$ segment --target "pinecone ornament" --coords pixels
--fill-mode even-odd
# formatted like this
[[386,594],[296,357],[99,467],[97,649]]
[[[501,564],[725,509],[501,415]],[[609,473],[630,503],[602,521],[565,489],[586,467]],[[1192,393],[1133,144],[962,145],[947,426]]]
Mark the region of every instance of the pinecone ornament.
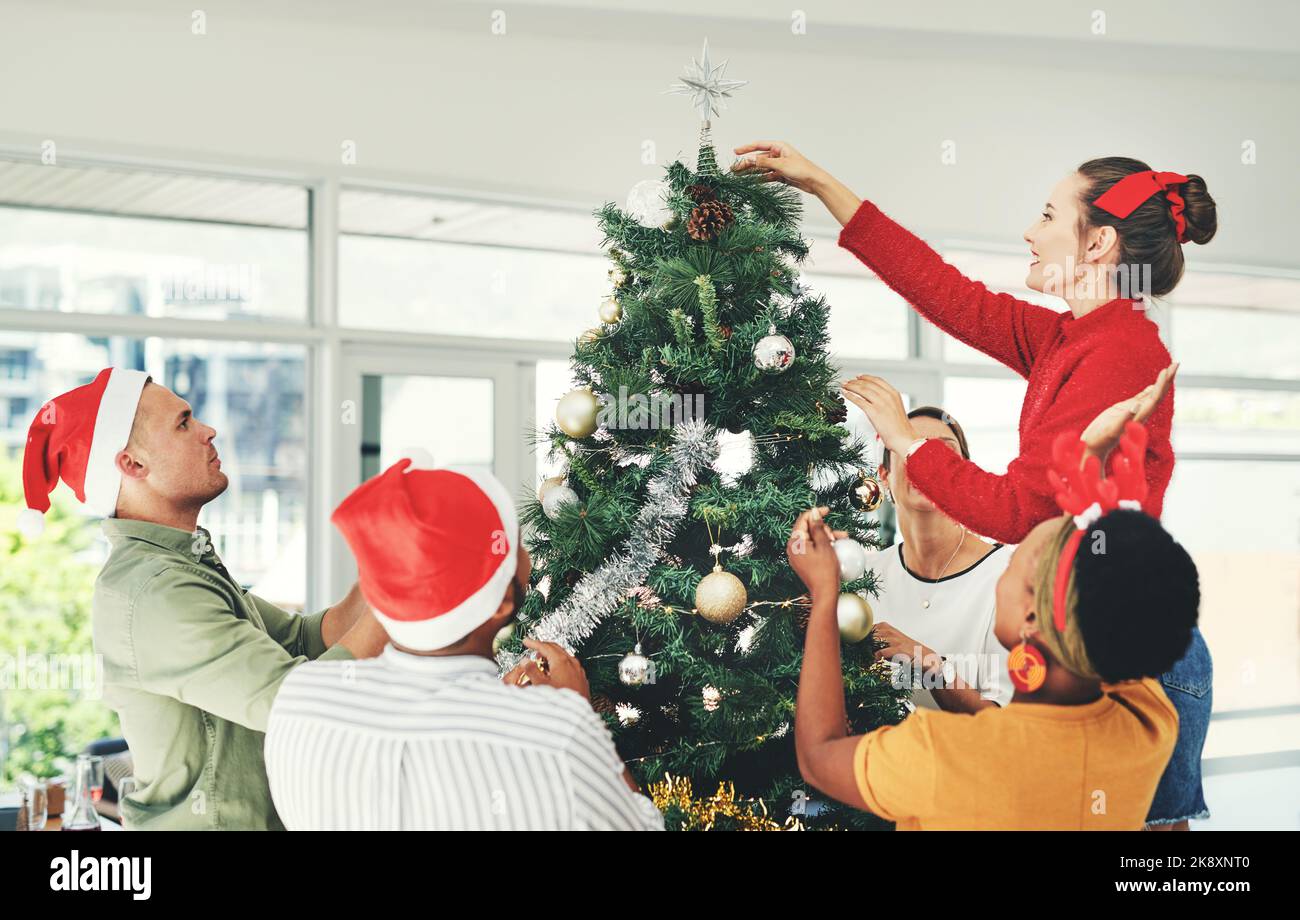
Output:
[[707,399],[708,391],[704,384],[698,381],[679,381],[670,385],[674,393],[686,399],[692,399],[697,396],[703,396]]
[[847,420],[847,405],[843,397],[837,393],[830,393],[827,397],[817,403],[818,408],[826,419],[833,424],[841,424]]
[[702,242],[714,240],[731,224],[734,218],[732,210],[726,203],[714,200],[700,203],[692,211],[687,224],[687,233],[694,239]]
[[686,192],[691,199],[698,204],[703,202],[716,200],[716,194],[711,187],[702,183],[697,183],[687,187]]

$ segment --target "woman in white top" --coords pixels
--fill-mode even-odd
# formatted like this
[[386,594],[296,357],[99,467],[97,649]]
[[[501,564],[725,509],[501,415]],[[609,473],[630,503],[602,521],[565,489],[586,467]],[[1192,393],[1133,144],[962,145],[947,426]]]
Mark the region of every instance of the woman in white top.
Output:
[[[1000,544],[991,545],[940,512],[930,500],[909,485],[904,464],[886,449],[879,468],[880,480],[896,510],[901,542],[868,557],[868,567],[876,573],[878,592],[874,638],[886,644],[875,657],[899,662],[898,675],[912,682],[914,705],[967,713],[1010,702],[1013,690],[1006,668],[1006,650],[993,634],[996,583],[1012,554]],[[936,439],[969,460],[969,447],[959,423],[940,408],[924,406],[907,413],[919,437]]]

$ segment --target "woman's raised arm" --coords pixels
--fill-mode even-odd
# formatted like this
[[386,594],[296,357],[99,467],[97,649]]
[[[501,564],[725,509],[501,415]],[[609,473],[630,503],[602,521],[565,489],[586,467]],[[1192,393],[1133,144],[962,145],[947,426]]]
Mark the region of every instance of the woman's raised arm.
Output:
[[944,331],[1027,377],[1038,353],[1054,334],[1061,316],[1050,309],[1021,300],[1009,294],[990,292],[985,285],[965,277],[927,244],[880,211],[872,202],[859,199],[851,190],[786,142],[760,141],[735,148],[743,158],[732,169],[738,172],[757,171],[764,181],[779,181],[817,196],[843,226],[838,243],[851,252],[922,315]]

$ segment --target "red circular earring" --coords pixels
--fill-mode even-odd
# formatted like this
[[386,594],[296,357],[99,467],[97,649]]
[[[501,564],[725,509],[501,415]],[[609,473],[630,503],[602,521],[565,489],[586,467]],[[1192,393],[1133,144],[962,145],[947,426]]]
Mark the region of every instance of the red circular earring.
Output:
[[1008,670],[1014,687],[1019,691],[1029,693],[1034,692],[1042,686],[1046,679],[1047,663],[1042,653],[1034,646],[1029,644],[1022,636],[1021,642],[1010,650],[1008,661]]

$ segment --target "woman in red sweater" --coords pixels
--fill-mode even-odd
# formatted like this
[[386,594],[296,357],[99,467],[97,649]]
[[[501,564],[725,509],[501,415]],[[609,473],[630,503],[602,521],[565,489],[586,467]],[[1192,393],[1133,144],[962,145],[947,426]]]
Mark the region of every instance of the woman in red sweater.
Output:
[[[1055,185],[1040,217],[1024,232],[1032,257],[1026,282],[1029,288],[1062,297],[1071,308],[1065,314],[997,292],[965,277],[925,243],[784,142],[756,142],[737,148],[736,171],[758,169],[768,181],[782,181],[819,197],[843,227],[839,241],[934,325],[1028,378],[1019,424],[1020,454],[1002,475],[994,475],[938,444],[917,443],[896,391],[880,378],[862,377],[845,384],[846,396],[866,412],[887,448],[905,456],[909,480],[949,517],[975,532],[1005,543],[1019,543],[1035,525],[1055,515],[1057,509],[1046,477],[1053,440],[1061,431],[1082,429],[1104,409],[1146,388],[1172,363],[1154,324],[1145,314],[1143,295],[1162,296],[1172,291],[1183,273],[1182,241],[1209,242],[1216,230],[1215,205],[1201,176],[1154,173],[1141,161],[1116,156],[1086,162]],[[1148,420],[1149,442],[1145,463],[1150,490],[1148,512],[1158,519],[1175,460],[1170,441],[1173,393]]]
[[[924,243],[784,142],[757,142],[737,148],[737,171],[755,169],[767,181],[781,181],[817,196],[843,227],[839,241],[936,326],[1011,368],[1029,381],[1019,423],[1020,452],[1002,476],[991,474],[941,444],[916,437],[897,391],[879,377],[863,376],[845,384],[846,396],[866,412],[886,448],[904,459],[909,482],[951,518],[975,532],[1008,543],[1020,543],[1034,527],[1059,513],[1047,475],[1053,444],[1061,431],[1083,431],[1095,418],[1149,415],[1144,466],[1149,488],[1144,511],[1158,520],[1174,463],[1170,434],[1173,411],[1172,377],[1177,370],[1144,309],[1143,297],[1168,295],[1182,277],[1184,242],[1208,243],[1217,229],[1216,207],[1201,176],[1154,172],[1143,162],[1123,156],[1089,160],[1056,184],[1039,218],[1023,233],[1032,255],[1026,286],[1065,299],[1070,311],[1061,313],[989,290],[961,274]],[[1209,816],[1202,790],[1200,760],[1212,704],[1212,661],[1198,628],[1184,656],[1161,679],[1180,717],[1178,740],[1146,820],[1151,828],[1187,829],[1189,820]]]

